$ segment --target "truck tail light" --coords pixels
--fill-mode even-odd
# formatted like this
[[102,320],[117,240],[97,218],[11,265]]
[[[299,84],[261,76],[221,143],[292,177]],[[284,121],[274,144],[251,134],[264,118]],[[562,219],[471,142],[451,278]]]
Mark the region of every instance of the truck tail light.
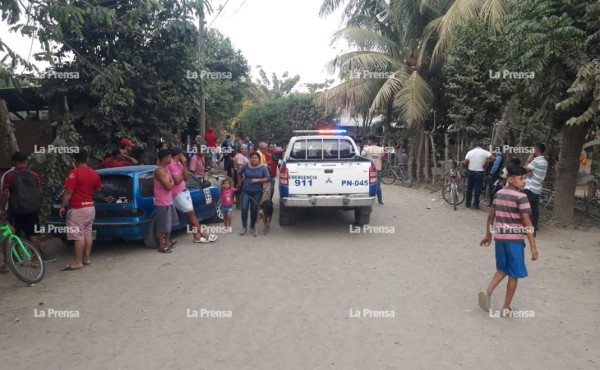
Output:
[[377,172],[376,168],[374,164],[372,164],[369,170],[369,183],[372,184],[376,184],[377,182]]
[[280,174],[279,181],[281,185],[288,185],[288,175],[289,173],[287,168],[285,167],[281,167],[280,170]]

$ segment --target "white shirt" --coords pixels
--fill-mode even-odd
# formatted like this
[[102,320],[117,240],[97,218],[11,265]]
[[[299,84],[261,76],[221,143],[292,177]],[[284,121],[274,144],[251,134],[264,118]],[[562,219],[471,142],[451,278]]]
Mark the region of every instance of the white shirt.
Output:
[[384,151],[384,148],[376,145],[371,145],[373,146],[366,145],[361,153],[361,155],[362,155],[369,159],[373,161],[375,165],[377,171],[381,171],[382,169],[382,159]]
[[485,150],[480,147],[476,147],[467,153],[465,159],[469,161],[468,167],[469,171],[476,171],[480,172],[484,171],[484,166],[487,161],[492,155],[490,152]]

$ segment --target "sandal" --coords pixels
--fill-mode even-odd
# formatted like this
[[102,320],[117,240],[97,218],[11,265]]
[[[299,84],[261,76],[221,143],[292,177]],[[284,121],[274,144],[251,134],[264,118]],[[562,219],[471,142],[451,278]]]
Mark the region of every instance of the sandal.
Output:
[[171,243],[168,247],[168,248],[172,248],[174,245],[178,243],[178,239],[173,239],[172,238]]
[[208,238],[202,237],[199,239],[195,239],[194,238],[193,243],[207,243],[211,242],[207,239]]
[[210,234],[208,238],[208,241],[211,242],[215,242],[218,238],[218,236],[213,234]]
[[63,269],[60,271],[73,271],[82,269],[82,267],[78,268],[72,268],[70,264],[68,265]]
[[168,246],[164,248],[160,248],[159,247],[158,252],[163,253],[171,253],[174,251],[169,247],[171,246]]

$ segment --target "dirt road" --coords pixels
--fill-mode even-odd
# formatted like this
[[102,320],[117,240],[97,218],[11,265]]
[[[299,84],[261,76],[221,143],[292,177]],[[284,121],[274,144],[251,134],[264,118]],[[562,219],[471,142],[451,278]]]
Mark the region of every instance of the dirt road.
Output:
[[[383,234],[351,229],[352,213],[310,211],[300,216],[293,227],[279,228],[275,218],[270,235],[257,237],[226,234],[214,245],[192,245],[190,236],[182,233],[175,252],[167,256],[134,244],[100,245],[94,249],[92,265],[81,271],[58,272],[69,260],[69,251],[62,248],[59,261],[48,265],[47,278],[37,287],[26,287],[10,275],[0,275],[0,369],[400,369],[457,368],[468,369],[600,369],[600,311],[600,233],[542,229],[538,237],[539,261],[528,263],[530,277],[521,280],[513,303],[519,310],[532,311],[535,317],[503,319],[491,317],[477,306],[477,291],[486,286],[495,268],[493,249],[477,246],[485,230],[485,212],[462,209],[455,211],[427,191],[384,185],[385,206],[376,208],[370,222]],[[500,309],[506,282],[492,298],[493,309]],[[236,210],[233,227],[239,230],[241,218]]]

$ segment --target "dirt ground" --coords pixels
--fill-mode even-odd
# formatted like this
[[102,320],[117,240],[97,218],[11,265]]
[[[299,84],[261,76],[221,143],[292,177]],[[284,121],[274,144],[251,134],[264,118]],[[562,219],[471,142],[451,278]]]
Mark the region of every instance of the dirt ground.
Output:
[[[529,277],[520,281],[512,306],[534,313],[534,317],[505,319],[492,317],[477,306],[477,291],[486,286],[495,269],[493,248],[478,245],[484,233],[486,213],[462,208],[455,212],[434,193],[384,185],[385,206],[375,208],[370,223],[384,233],[357,233],[349,226],[353,220],[351,212],[311,211],[301,214],[293,226],[282,228],[277,225],[277,209],[270,235],[256,237],[224,234],[215,245],[192,245],[190,235],[178,234],[180,241],[173,254],[165,255],[132,243],[96,245],[92,265],[80,271],[59,272],[70,260],[70,251],[60,245],[58,262],[49,264],[46,279],[36,287],[27,287],[11,275],[0,275],[0,368],[7,369],[424,369],[436,368],[489,369],[600,369],[600,267],[600,233],[596,231],[567,231],[541,228],[538,238],[539,261],[528,261]],[[501,308],[506,282],[501,284],[491,301],[495,310]],[[39,317],[42,313],[56,315],[56,311],[71,311],[71,318]],[[239,210],[234,213],[234,229],[240,229]]]

